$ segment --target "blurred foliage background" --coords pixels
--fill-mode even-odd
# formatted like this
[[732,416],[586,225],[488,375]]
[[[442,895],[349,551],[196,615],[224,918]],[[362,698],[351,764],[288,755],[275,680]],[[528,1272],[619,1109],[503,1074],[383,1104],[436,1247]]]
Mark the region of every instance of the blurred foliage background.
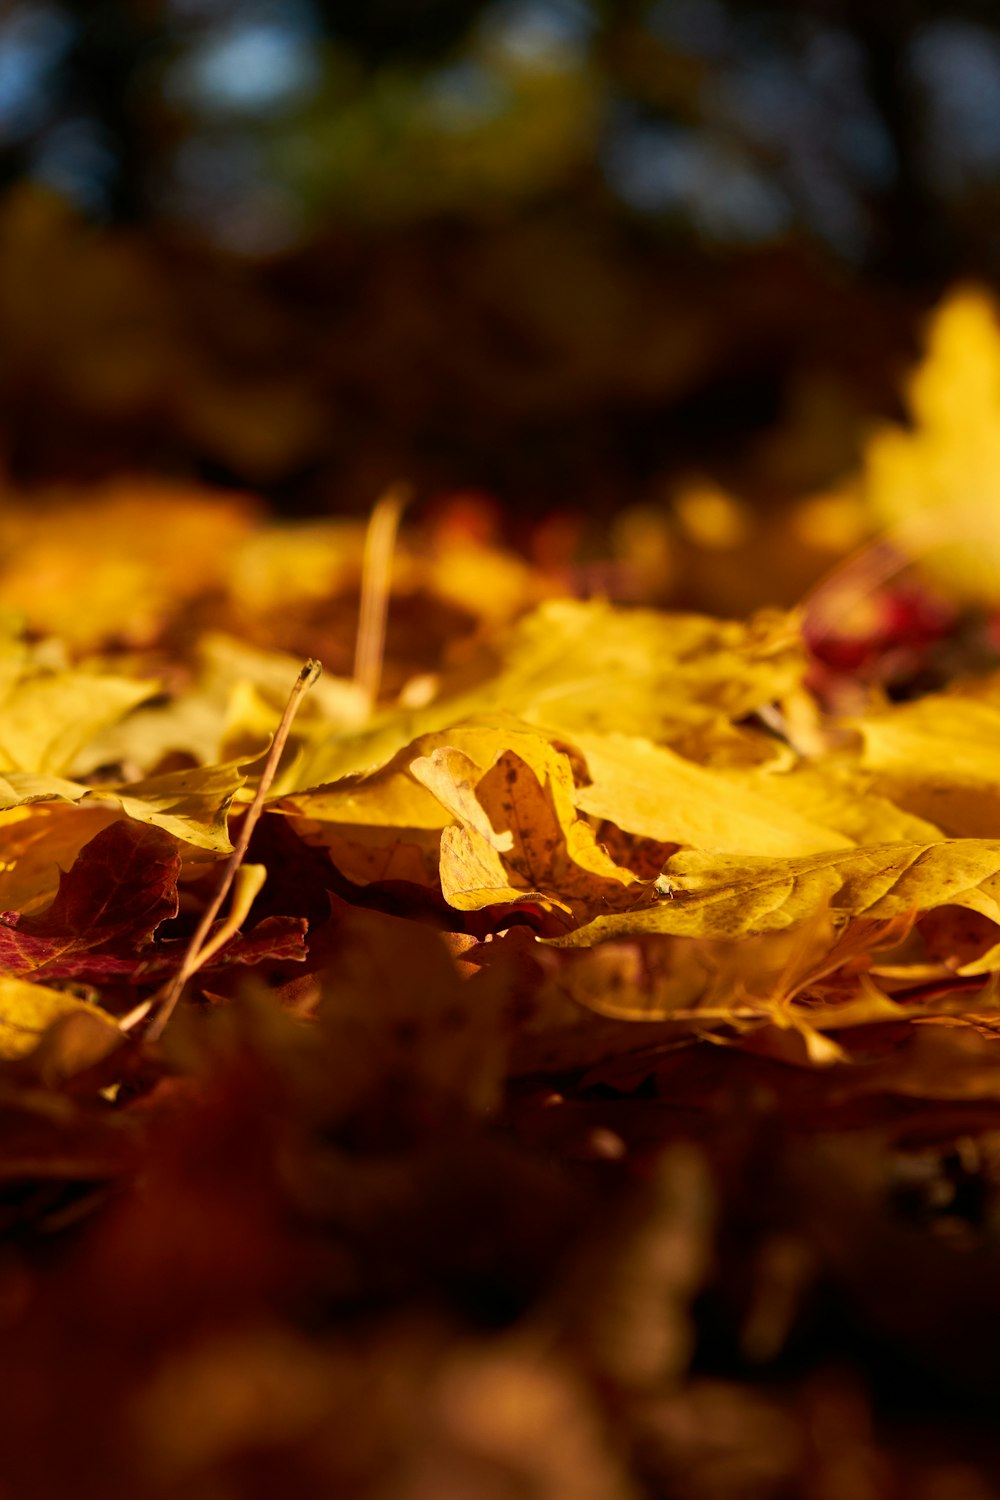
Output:
[[834,482],[855,463],[874,415],[898,416],[900,376],[915,356],[924,312],[955,279],[995,280],[1000,242],[1000,28],[993,4],[936,0],[752,0],[365,0],[9,0],[0,10],[0,444],[15,484],[98,478],[125,467],[261,490],[288,513],[364,512],[385,483],[405,477],[423,502],[457,491],[486,491],[515,516],[555,510],[597,517],[656,499],[694,469],[766,506]]

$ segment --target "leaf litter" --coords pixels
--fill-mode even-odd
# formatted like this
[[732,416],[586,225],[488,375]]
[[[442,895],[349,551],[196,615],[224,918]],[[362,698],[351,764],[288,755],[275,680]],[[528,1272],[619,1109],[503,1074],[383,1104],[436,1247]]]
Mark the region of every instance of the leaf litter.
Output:
[[[734,620],[567,597],[517,559],[403,527],[393,491],[369,532],[347,521],[278,526],[241,500],[136,484],[95,496],[85,529],[68,506],[10,506],[3,523],[0,773],[0,1366],[0,1480],[9,1494],[442,1496],[944,1497],[998,1493],[1000,1456],[985,1419],[1000,1381],[1000,871],[995,671],[957,671],[927,687],[922,636],[906,684],[884,637],[850,670],[811,605]],[[970,340],[977,453],[999,444],[979,302],[960,299],[940,315],[926,377],[914,387],[915,432],[877,435],[866,458],[872,526],[896,517],[896,486],[942,444],[928,515],[967,472],[953,455],[961,426],[934,361],[961,362],[955,327]],[[983,606],[984,575],[957,552],[936,574]]]

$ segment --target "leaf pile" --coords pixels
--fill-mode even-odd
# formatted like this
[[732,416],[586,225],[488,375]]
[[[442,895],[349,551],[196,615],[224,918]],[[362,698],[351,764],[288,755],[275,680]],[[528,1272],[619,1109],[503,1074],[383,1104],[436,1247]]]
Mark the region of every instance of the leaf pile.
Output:
[[[0,1169],[1,1483],[11,1495],[266,1495],[632,1497],[992,1495],[1000,1454],[984,1422],[1000,1378],[1000,775],[1000,674],[985,672],[893,702],[876,690],[838,695],[810,655],[803,615],[766,609],[742,621],[563,597],[517,558],[461,537],[405,538],[395,562],[378,702],[350,676],[365,554],[363,529],[333,521],[278,527],[241,500],[120,485],[82,511],[8,508],[0,583]],[[327,670],[296,717],[236,892],[161,1041],[146,1026],[212,899],[259,782],[281,707],[306,655],[325,656]]]

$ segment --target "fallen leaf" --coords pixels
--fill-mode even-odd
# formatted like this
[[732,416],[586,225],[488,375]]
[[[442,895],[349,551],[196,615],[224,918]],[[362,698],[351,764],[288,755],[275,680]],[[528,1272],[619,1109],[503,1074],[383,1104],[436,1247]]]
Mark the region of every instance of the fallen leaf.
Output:
[[514,837],[510,830],[496,831],[485,808],[477,796],[477,787],[483,776],[483,769],[462,751],[452,746],[434,748],[428,755],[416,756],[409,764],[409,772],[435,796],[436,800],[462,824],[475,832],[495,851],[505,853],[513,849]]
[[751,798],[759,794],[832,830],[859,845],[899,842],[932,842],[945,837],[939,826],[871,784],[869,778],[860,775],[856,763],[849,758],[831,763],[801,759],[785,767],[767,765],[733,773],[732,780]]
[[68,993],[7,974],[0,974],[0,1059],[10,1059],[23,1056],[32,1051],[41,1037],[54,1021],[67,1015],[81,1013],[103,1022],[109,1030],[117,1033],[117,1026],[113,1017],[101,1011],[99,1007],[84,1002]]
[[20,918],[18,913],[5,913],[0,920],[0,969],[14,975],[37,974],[44,978],[83,978],[133,970],[139,960],[136,954],[163,921],[177,915],[177,886],[180,858],[175,841],[162,830],[123,820],[113,823],[84,846],[69,872],[61,875],[55,899],[41,915]]
[[592,735],[577,733],[573,742],[585,757],[592,783],[575,791],[576,806],[585,813],[608,819],[629,832],[698,849],[760,854],[805,854],[850,846],[851,840],[841,832],[784,803],[781,796],[789,778],[777,775],[742,780],[719,770],[697,765],[664,746],[624,735]]
[[0,707],[0,769],[49,776],[71,772],[77,756],[93,736],[157,691],[157,683],[77,671],[32,674],[10,688]]
[[300,788],[327,783],[354,772],[369,772],[387,764],[405,745],[464,721],[515,717],[547,731],[616,731],[667,742],[715,727],[722,737],[731,734],[733,721],[800,690],[807,666],[797,618],[772,610],[746,623],[618,608],[599,601],[556,600],[542,605],[449,674],[443,674],[433,701],[421,709],[399,708],[376,715],[367,729],[357,734],[333,736],[311,748],[298,772]]
[[4,856],[0,864],[0,910],[16,910],[25,915],[33,915],[50,903],[58,888],[60,871],[69,869],[82,848],[98,833],[120,817],[119,811],[112,806],[82,808],[67,802],[44,802],[18,806],[0,814],[0,835]]
[[546,604],[517,624],[495,647],[500,663],[495,678],[480,688],[474,713],[497,707],[553,729],[611,731],[666,742],[698,723],[742,718],[798,689],[804,675],[805,658],[796,618],[768,611],[745,623],[650,611],[617,609],[603,602],[558,600]]
[[[442,892],[449,904],[466,911],[527,898],[543,901],[580,919],[581,914],[622,902],[626,889],[639,883],[633,873],[616,865],[600,846],[590,825],[577,816],[574,806],[575,787],[569,760],[550,748],[544,780],[515,751],[507,750],[475,781],[475,799],[487,819],[488,834],[482,831],[480,814],[471,822],[460,815],[472,785],[467,757],[462,758],[459,786],[452,800],[452,810],[462,821],[442,832],[440,870]],[[448,796],[447,787],[441,786],[441,796]]]
[[901,807],[937,825],[947,836],[993,838],[1000,836],[1000,789],[996,774],[996,751],[1000,738],[1000,706],[968,696],[932,694],[914,702],[898,705],[855,721],[863,745],[859,765],[872,788]]
[[968,907],[996,921],[1000,918],[1000,842],[966,839],[926,845],[898,843],[835,851],[792,859],[715,855],[695,850],[678,852],[667,863],[664,874],[670,894],[655,905],[600,917],[558,941],[577,946],[634,933],[655,932],[679,936],[733,938],[789,928],[825,908],[850,916],[892,917],[951,904]]
[[229,853],[232,847],[228,832],[228,814],[234,798],[246,782],[245,761],[240,760],[217,765],[210,765],[169,772],[134,782],[85,789],[78,802],[83,806],[106,803],[118,806],[129,819],[154,826],[195,848],[221,855]]
[[218,578],[226,555],[252,527],[254,507],[247,498],[137,477],[116,479],[89,492],[83,505],[75,495],[19,505],[5,503],[0,532],[5,560],[0,571],[0,607],[21,612],[34,630],[57,635],[79,651],[94,649],[113,639],[144,643],[155,637],[166,619]]
[[916,556],[921,567],[965,598],[995,602],[1000,592],[1000,546],[991,480],[1000,467],[1000,342],[995,303],[985,291],[968,288],[954,292],[936,312],[929,325],[927,354],[908,382],[908,403],[914,422],[909,428],[885,425],[870,438],[864,459],[866,489],[873,512],[882,525],[892,526],[902,552]]

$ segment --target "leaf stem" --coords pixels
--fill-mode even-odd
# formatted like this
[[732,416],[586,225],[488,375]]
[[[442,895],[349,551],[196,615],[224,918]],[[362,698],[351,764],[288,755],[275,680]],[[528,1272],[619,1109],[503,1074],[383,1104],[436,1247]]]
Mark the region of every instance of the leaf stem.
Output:
[[365,694],[370,708],[375,705],[381,680],[394,548],[402,511],[410,497],[409,486],[397,483],[383,493],[373,508],[365,537],[359,617],[353,677]]
[[218,888],[189,943],[179,968],[160,992],[148,1004],[155,1013],[146,1033],[146,1041],[156,1041],[162,1034],[176,1006],[186,982],[210,953],[208,935],[244,859],[252,833],[262,813],[265,799],[272,782],[293,721],[303,696],[319,677],[322,669],[318,660],[310,659],[302,668],[293,686],[276,731],[252,802],[244,817],[238,838],[224,869]]

